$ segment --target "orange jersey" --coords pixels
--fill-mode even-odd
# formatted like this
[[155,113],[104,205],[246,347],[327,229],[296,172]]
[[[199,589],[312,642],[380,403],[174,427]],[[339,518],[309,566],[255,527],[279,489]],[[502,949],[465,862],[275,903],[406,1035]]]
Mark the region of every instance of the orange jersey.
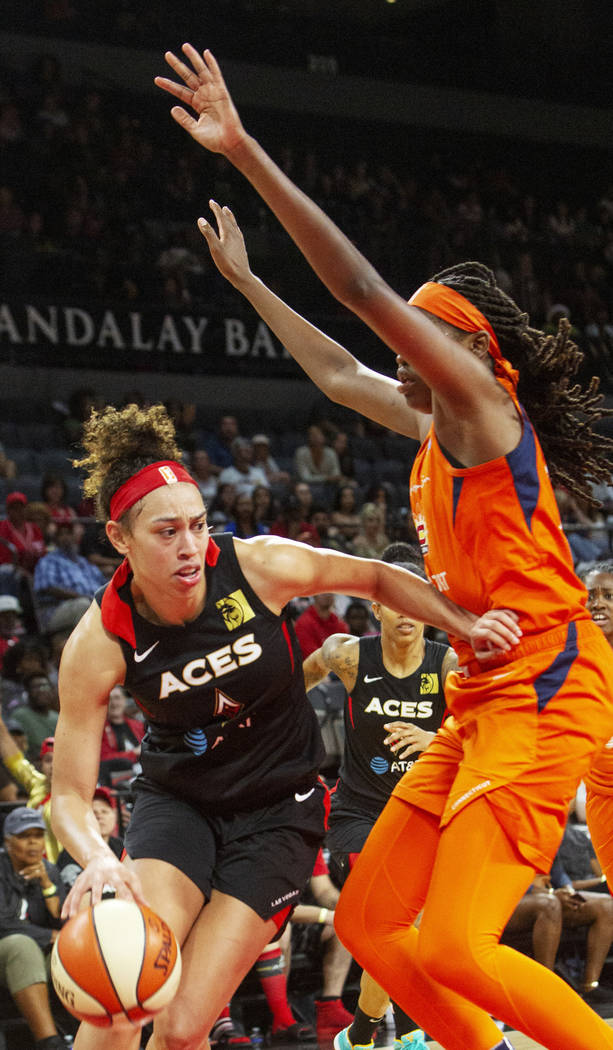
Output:
[[[479,615],[492,608],[509,608],[517,611],[524,637],[543,632],[572,620],[588,618],[585,588],[574,573],[571,552],[564,533],[543,453],[533,428],[524,411],[517,405],[523,419],[523,434],[518,446],[509,454],[469,469],[453,466],[442,451],[432,427],[415,460],[411,476],[411,506],[428,577],[449,599]],[[462,666],[474,657],[468,644],[456,638],[451,639]]]
[[588,794],[613,795],[613,737],[611,737],[603,749],[595,755],[589,773],[585,778]]

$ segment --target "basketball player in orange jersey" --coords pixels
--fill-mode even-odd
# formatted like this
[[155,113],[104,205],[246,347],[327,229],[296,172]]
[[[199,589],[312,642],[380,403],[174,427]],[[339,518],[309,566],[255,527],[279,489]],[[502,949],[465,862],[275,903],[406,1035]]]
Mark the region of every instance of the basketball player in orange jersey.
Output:
[[[481,264],[465,263],[435,276],[406,301],[395,293],[326,215],[287,178],[243,127],[213,55],[183,45],[186,62],[168,51],[166,59],[181,83],[158,77],[155,82],[184,104],[173,108],[172,117],[203,147],[224,154],[261,194],[331,292],[362,319],[397,355],[399,384],[362,366],[346,351],[295,314],[252,275],[232,213],[213,204],[218,233],[203,219],[198,223],[219,269],[234,283],[329,396],[422,443],[411,474],[411,504],[427,571],[441,591],[478,612],[495,605],[516,609],[524,638],[510,658],[493,661],[486,671],[475,662],[463,641],[451,636],[461,671],[448,677],[447,700],[456,722],[448,722],[394,791],[345,885],[336,915],[337,928],[348,949],[404,1009],[449,1050],[488,1050],[508,1046],[489,1016],[493,1014],[553,1050],[613,1048],[613,1031],[562,981],[527,957],[499,944],[501,930],[536,873],[549,871],[577,784],[613,730],[613,654],[586,609],[586,591],[574,573],[548,474],[589,500],[589,481],[609,478],[608,442],[591,428],[600,411],[596,380],[583,392],[571,383],[581,357],[563,325],[556,337],[545,337],[495,284],[494,275]],[[419,932],[411,924],[423,906]]]
[[[596,755],[586,779],[586,813],[592,839],[601,867],[606,874],[609,887],[613,886],[613,823],[611,816],[613,805],[613,735],[601,751]],[[613,649],[613,560],[594,563],[581,574],[588,591],[588,608],[594,621],[601,630],[609,646]]]
[[[380,626],[380,633],[359,638],[344,634],[334,634],[304,660],[303,668],[307,692],[332,671],[345,686],[344,720],[345,740],[338,781],[332,793],[327,840],[331,860],[341,885],[345,882],[371,830],[397,783],[432,741],[447,712],[444,687],[448,675],[457,665],[456,653],[448,645],[424,638],[424,624],[407,618],[374,602],[371,609]],[[362,971],[358,1003],[351,1024],[336,1033],[336,1050],[346,1050],[356,1045],[372,1050],[375,1031],[390,1004],[387,994],[366,971]],[[395,1029],[394,1050],[425,1050],[423,1035],[395,1002],[393,1006]],[[422,567],[384,556],[383,560],[398,564],[425,578]]]
[[[168,923],[182,946],[183,972],[177,996],[155,1022],[150,1050],[201,1049],[216,1018],[264,947],[286,921],[312,871],[324,828],[324,790],[316,775],[324,751],[314,710],[307,701],[297,639],[283,609],[294,595],[348,590],[414,615],[422,612],[445,630],[457,631],[480,648],[492,642],[504,649],[518,638],[514,620],[505,612],[479,619],[453,605],[430,585],[400,568],[267,536],[242,541],[227,534],[211,539],[200,489],[181,463],[172,423],[162,405],[143,410],[133,405],[90,415],[83,436],[86,495],[95,496],[110,542],[125,559],[110,582],[99,592],[64,647],[59,673],[60,713],[55,736],[52,823],[60,841],[83,869],[66,899],[63,916],[74,914],[87,893],[95,904],[107,884],[121,897],[144,899]],[[92,809],[109,692],[118,681],[125,684],[148,720],[134,807],[125,840],[128,859],[122,864],[102,837]],[[75,1042],[79,1050],[133,1050],[139,1044],[139,1030],[98,1029],[82,1023]]]

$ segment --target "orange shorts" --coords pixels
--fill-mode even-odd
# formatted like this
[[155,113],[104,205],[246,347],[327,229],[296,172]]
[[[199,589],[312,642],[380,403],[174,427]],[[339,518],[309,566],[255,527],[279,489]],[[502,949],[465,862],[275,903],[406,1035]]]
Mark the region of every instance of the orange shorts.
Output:
[[589,620],[580,620],[548,632],[539,639],[527,639],[518,658],[467,678],[456,672],[448,676],[445,695],[453,715],[438,732],[433,742],[397,785],[393,794],[440,817],[442,827],[475,798],[485,794],[497,817],[523,858],[537,870],[548,873],[564,830],[569,806],[580,780],[585,777],[593,757],[613,734],[613,652],[598,627]]

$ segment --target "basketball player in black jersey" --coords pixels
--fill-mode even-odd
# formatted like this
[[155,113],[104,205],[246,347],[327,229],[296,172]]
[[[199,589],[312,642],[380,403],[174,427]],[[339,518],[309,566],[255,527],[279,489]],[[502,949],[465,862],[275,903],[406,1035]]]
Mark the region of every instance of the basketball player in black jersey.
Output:
[[[504,612],[480,619],[446,601],[434,588],[400,568],[266,536],[244,541],[228,535],[210,539],[200,488],[181,464],[173,426],[161,404],[144,411],[134,405],[92,414],[84,429],[85,494],[95,496],[109,539],[124,561],[102,593],[98,594],[64,647],[59,676],[61,712],[56,729],[52,818],[55,834],[83,869],[68,896],[62,916],[74,915],[82,901],[98,902],[106,885],[119,896],[147,902],[170,925],[182,947],[183,971],[177,998],[156,1018],[149,1048],[201,1048],[215,1019],[262,950],[284,924],[309,877],[323,835],[325,794],[316,777],[323,750],[315,714],[306,696],[297,640],[283,610],[292,597],[330,591],[354,593],[400,609],[405,616],[424,615],[437,626],[465,637],[480,651],[493,644],[507,649],[517,636],[513,618]],[[101,837],[92,809],[108,695],[117,683],[125,683],[147,718],[135,804],[125,843],[128,857],[121,864]],[[74,1044],[80,1050],[137,1050],[141,1032],[122,1026],[103,1030],[83,1023]]]
[[[328,841],[335,870],[343,882],[397,782],[433,738],[445,715],[444,681],[458,661],[450,646],[424,639],[424,625],[374,601],[372,611],[382,628],[379,635],[358,638],[342,634],[331,635],[303,664],[307,692],[333,671],[348,691],[344,709],[345,742],[338,782],[332,797]],[[346,1050],[358,1046],[373,1047],[374,1032],[390,1002],[385,991],[364,971],[361,978],[360,995],[353,1023],[335,1037],[336,1050]],[[424,1047],[422,1031],[416,1031],[404,1012],[394,1003],[396,1033],[395,1050],[410,1046],[418,1050]],[[396,563],[425,579],[424,569],[412,563]]]

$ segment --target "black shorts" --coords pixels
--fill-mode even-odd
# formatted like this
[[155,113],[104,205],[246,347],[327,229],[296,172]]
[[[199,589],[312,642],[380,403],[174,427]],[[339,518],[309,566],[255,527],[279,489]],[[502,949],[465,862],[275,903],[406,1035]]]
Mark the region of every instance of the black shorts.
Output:
[[205,816],[187,803],[169,795],[139,787],[125,839],[126,852],[133,859],[160,859],[175,866],[196,884],[208,901],[213,888],[244,902],[266,921],[285,908],[294,906],[310,877],[324,834],[324,787],[318,783],[305,795],[291,796],[267,807],[230,816]]
[[359,853],[362,849],[370,832],[376,821],[376,817],[369,815],[352,812],[339,813],[334,811],[330,819],[330,824],[327,837],[327,845],[331,853]]

